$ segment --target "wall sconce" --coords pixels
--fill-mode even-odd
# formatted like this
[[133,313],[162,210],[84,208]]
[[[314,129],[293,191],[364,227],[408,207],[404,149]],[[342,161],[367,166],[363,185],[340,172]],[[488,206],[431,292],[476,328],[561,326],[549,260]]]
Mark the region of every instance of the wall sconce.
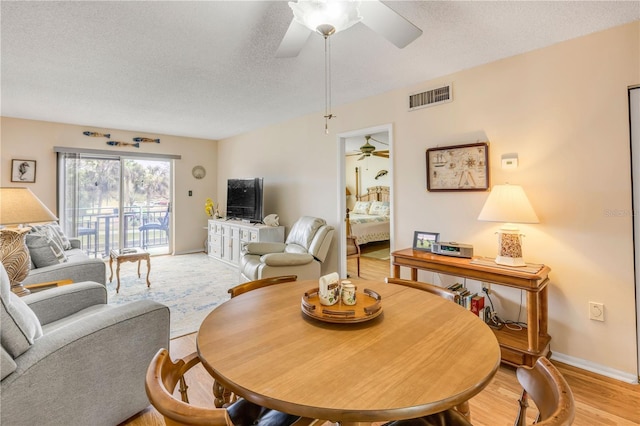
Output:
[[539,223],[538,218],[522,187],[518,185],[494,185],[477,219],[483,221],[503,222],[504,224],[498,232],[498,254],[495,260],[496,264],[510,266],[526,266],[522,254],[522,237],[515,223]]

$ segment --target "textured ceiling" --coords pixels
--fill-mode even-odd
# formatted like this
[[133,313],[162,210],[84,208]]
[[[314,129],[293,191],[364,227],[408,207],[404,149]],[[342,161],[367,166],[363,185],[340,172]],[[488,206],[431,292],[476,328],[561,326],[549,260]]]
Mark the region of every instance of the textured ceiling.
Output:
[[[1,113],[7,116],[161,134],[220,139],[306,114],[324,111],[323,39],[313,34],[297,58],[275,58],[275,53],[291,19],[292,13],[285,1],[140,1],[65,1],[1,1]],[[332,37],[333,105],[339,105],[622,24],[640,19],[640,2],[541,1],[410,1],[384,2],[423,30],[423,35],[404,49],[399,49],[361,23]]]

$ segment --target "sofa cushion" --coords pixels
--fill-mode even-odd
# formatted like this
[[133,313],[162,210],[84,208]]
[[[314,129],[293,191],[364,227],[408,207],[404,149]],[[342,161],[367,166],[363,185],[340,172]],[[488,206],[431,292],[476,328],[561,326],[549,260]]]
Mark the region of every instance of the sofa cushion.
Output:
[[313,261],[314,259],[312,255],[307,253],[302,254],[284,253],[273,253],[264,255],[260,259],[261,263],[263,263],[269,266],[287,266],[304,265],[309,263]]
[[32,262],[36,268],[44,267],[66,262],[67,258],[62,245],[54,230],[49,227],[42,227],[38,229],[34,229],[26,235],[26,242]]
[[308,249],[313,240],[315,235],[319,228],[326,224],[326,221],[320,218],[311,217],[307,216],[303,216],[295,222],[286,240],[286,244],[297,244],[307,249]]
[[3,379],[17,369],[17,364],[4,348],[0,346],[0,380]]
[[4,266],[0,266],[0,299],[1,303],[0,322],[2,325],[2,331],[0,335],[0,342],[2,346],[14,359],[26,351],[34,342],[34,340],[42,336],[42,330],[40,322],[33,311],[18,296],[11,292],[9,279]]

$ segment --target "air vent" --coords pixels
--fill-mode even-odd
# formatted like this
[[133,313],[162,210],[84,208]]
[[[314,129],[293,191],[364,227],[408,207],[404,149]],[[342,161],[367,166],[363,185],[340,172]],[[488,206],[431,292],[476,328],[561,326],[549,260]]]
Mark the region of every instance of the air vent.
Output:
[[409,111],[437,105],[453,101],[452,100],[452,85],[448,83],[448,85],[409,95]]

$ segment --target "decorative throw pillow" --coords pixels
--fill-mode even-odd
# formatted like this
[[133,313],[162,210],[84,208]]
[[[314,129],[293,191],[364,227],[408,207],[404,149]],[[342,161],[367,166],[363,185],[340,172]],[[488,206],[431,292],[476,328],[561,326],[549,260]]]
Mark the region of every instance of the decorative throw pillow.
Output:
[[51,224],[39,225],[29,225],[33,231],[44,233],[45,232],[61,246],[64,250],[68,250],[72,248],[71,243],[62,230],[62,229],[58,223],[49,223]]
[[371,202],[367,202],[359,201],[355,204],[353,211],[354,214],[368,214],[371,204]]
[[390,212],[390,202],[374,201],[371,205],[369,212],[370,215],[383,216],[389,216]]
[[28,305],[10,290],[10,282],[4,266],[0,265],[0,320],[2,323],[2,332],[0,336],[1,345],[14,359],[26,351],[35,342],[33,341],[43,335],[41,325],[34,312],[30,309]]
[[66,262],[67,258],[59,241],[53,236],[54,232],[51,228],[43,228],[39,230],[33,230],[26,235],[26,242],[31,259],[36,268],[40,268]]

